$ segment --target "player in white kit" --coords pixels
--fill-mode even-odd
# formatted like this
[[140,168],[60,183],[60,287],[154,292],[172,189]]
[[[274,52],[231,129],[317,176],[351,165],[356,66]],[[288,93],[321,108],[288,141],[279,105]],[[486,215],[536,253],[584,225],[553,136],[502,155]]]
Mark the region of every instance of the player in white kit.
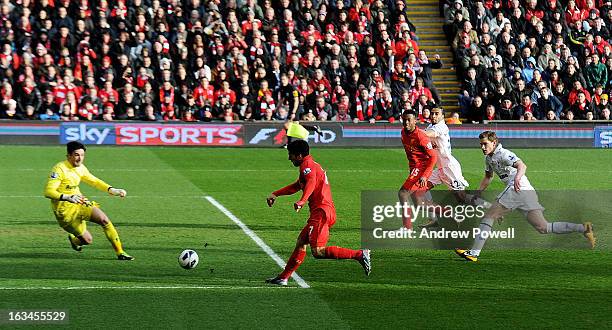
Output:
[[437,169],[433,172],[428,181],[435,185],[446,184],[450,190],[455,191],[464,191],[469,185],[463,176],[460,164],[453,156],[451,152],[451,144],[449,132],[449,128],[444,121],[444,115],[442,109],[438,108],[431,109],[432,124],[428,126],[425,132],[435,146],[438,154],[437,165]]
[[481,149],[485,155],[485,175],[479,186],[478,195],[489,186],[493,178],[493,173],[497,174],[506,187],[497,197],[496,202],[488,209],[479,226],[481,233],[475,240],[470,250],[454,249],[458,255],[469,261],[476,261],[484,245],[495,220],[515,209],[523,211],[528,222],[541,234],[553,233],[558,234],[563,234],[575,232],[582,233],[589,242],[592,248],[595,246],[595,240],[592,223],[588,222],[581,224],[566,222],[548,222],[543,215],[543,208],[539,203],[537,194],[525,174],[527,167],[522,160],[511,151],[503,148],[494,131],[484,131],[479,136]]
[[[440,108],[433,108],[431,111],[431,118],[432,122],[425,131],[426,134],[434,145],[438,154],[437,167],[432,173],[428,181],[435,185],[445,184],[454,194],[456,198],[459,202],[464,204],[483,205],[490,208],[490,204],[480,198],[466,194],[466,188],[470,186],[463,176],[460,164],[454,157],[451,152],[452,150],[449,132],[449,128],[444,121],[444,111]],[[423,228],[433,227],[438,225],[435,217],[427,223],[419,226]]]

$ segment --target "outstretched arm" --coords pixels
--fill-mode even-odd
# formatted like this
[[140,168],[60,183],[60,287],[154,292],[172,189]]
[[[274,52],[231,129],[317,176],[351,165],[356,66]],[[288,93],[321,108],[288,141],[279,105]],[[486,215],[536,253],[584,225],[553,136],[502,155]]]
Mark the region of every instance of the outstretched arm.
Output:
[[301,189],[300,185],[299,180],[298,180],[293,183],[287,186],[273,192],[272,194],[276,196],[290,195],[294,194]]
[[291,195],[295,193],[301,189],[300,185],[299,180],[298,180],[293,183],[287,186],[273,192],[268,196],[267,201],[269,207],[272,207],[275,202],[276,198],[279,196],[287,195]]
[[82,181],[91,186],[101,191],[105,191],[114,196],[126,197],[127,193],[124,189],[116,188],[111,186],[102,180],[98,178],[93,175],[88,171],[81,177]]

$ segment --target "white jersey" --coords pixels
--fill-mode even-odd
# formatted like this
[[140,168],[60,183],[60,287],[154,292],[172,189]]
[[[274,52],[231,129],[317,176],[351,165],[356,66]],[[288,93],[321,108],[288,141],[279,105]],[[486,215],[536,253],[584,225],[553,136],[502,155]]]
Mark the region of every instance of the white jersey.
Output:
[[[501,144],[498,143],[497,147],[492,154],[485,157],[486,171],[489,172],[494,172],[506,186],[513,186],[517,170],[513,165],[517,162],[521,160],[516,154],[509,150],[503,148]],[[520,185],[522,190],[534,190],[525,174],[521,179]]]
[[451,151],[451,144],[449,132],[449,128],[442,119],[438,123],[429,125],[426,130],[432,131],[437,135],[429,140],[438,146],[436,149],[438,156],[437,162],[437,166],[441,168],[446,167],[457,160],[452,156]]
[[437,161],[437,168],[429,179],[434,185],[445,184],[452,190],[465,190],[469,185],[462,175],[461,167],[458,161],[452,156],[449,129],[442,119],[441,121],[436,124],[430,124],[426,129],[435,133],[435,137],[429,139],[436,144],[436,151],[438,156]]

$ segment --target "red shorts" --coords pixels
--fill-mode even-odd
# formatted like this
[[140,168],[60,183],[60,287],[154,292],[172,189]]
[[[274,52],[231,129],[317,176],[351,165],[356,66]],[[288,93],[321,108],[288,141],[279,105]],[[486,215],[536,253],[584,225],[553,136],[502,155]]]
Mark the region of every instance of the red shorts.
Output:
[[325,247],[329,238],[329,230],[335,223],[336,218],[334,210],[327,210],[319,208],[312,211],[307,223],[300,233],[299,236],[299,240],[304,241],[308,241],[311,247]]
[[424,168],[419,168],[411,170],[410,175],[405,181],[402,188],[412,193],[417,192],[425,192],[432,188],[433,185],[428,181],[424,187],[419,187],[418,182],[422,175]]

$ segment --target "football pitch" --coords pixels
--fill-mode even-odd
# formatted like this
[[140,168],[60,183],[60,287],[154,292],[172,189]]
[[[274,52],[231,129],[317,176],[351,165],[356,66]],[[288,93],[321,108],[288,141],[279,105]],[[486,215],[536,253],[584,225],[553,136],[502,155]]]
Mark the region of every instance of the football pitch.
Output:
[[[464,263],[449,250],[372,250],[372,274],[366,278],[357,261],[316,260],[309,254],[297,272],[304,281],[301,286],[291,279],[287,288],[269,287],[263,280],[280,272],[280,266],[233,221],[238,219],[284,261],[290,255],[308,212],[295,213],[291,207],[298,197],[281,196],[273,208],[266,207],[267,194],[296,180],[298,174],[283,149],[126,148],[89,146],[85,163],[92,173],[112,185],[128,190],[127,199],[113,198],[82,184],[80,189],[89,198],[98,201],[114,223],[127,252],[137,258],[131,262],[118,262],[99,225],[87,224],[95,240],[80,253],[70,249],[66,233],[58,227],[42,190],[52,165],[65,159],[65,147],[2,146],[0,174],[0,310],[69,310],[69,327],[122,328],[369,328],[391,327],[410,328],[608,328],[611,322],[612,270],[610,219],[592,219],[601,247],[594,250],[485,250],[479,263]],[[328,243],[355,249],[360,246],[360,192],[364,190],[397,190],[408,173],[403,149],[315,149],[310,152],[327,172],[339,217]],[[527,175],[536,190],[610,190],[612,181],[612,153],[608,150],[582,149],[514,149],[528,166]],[[455,153],[472,188],[477,187],[483,175],[484,163],[480,149],[456,149]],[[177,263],[178,254],[189,247],[200,254],[200,264],[193,270],[183,270]],[[503,188],[496,177],[490,189]],[[550,211],[555,205],[543,205]]]

